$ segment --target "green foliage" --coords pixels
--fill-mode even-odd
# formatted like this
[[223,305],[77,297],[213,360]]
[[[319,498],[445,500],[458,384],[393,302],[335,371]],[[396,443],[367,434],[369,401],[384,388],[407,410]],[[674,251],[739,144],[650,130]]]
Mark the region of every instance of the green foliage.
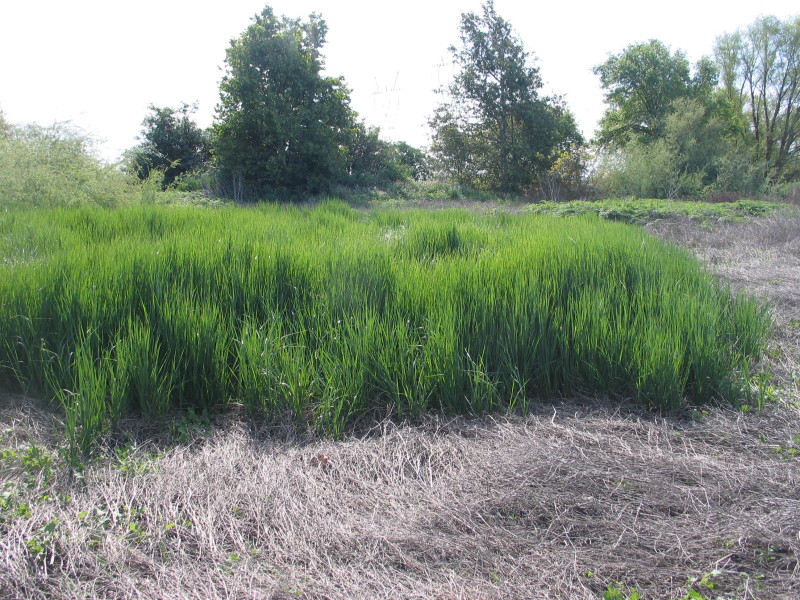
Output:
[[65,435],[68,443],[71,463],[78,464],[80,454],[87,455],[95,441],[107,431],[107,414],[110,410],[119,407],[119,401],[115,396],[120,391],[111,381],[107,358],[95,358],[94,344],[91,336],[79,332],[76,337],[74,351],[68,356],[54,356],[55,360],[63,362],[55,368],[45,370],[53,395],[64,412]]
[[213,151],[223,181],[229,182],[226,194],[238,199],[271,196],[288,196],[323,192],[346,175],[348,166],[348,147],[356,118],[349,106],[349,92],[341,78],[322,76],[323,60],[320,52],[328,29],[323,19],[313,13],[305,24],[297,19],[279,18],[266,6],[246,30],[232,42],[226,53],[226,72],[220,85],[220,97],[214,129]]
[[595,214],[600,218],[634,224],[643,224],[657,220],[685,217],[704,222],[737,221],[748,218],[777,214],[785,208],[783,204],[761,201],[745,200],[729,203],[722,202],[714,203],[695,201],[674,201],[631,199],[608,199],[600,201],[578,201],[558,203],[549,202],[529,205],[525,211],[536,214],[548,214],[562,216],[572,216]]
[[641,600],[642,598],[638,591],[634,588],[629,590],[623,586],[620,586],[612,582],[608,586],[602,597],[602,600]]
[[367,206],[371,202],[383,206],[408,206],[409,202],[429,200],[434,201],[456,201],[460,200],[486,202],[498,200],[498,194],[480,190],[450,182],[434,180],[405,180],[377,188],[366,188],[338,187],[333,190],[335,197],[346,201],[352,206]]
[[193,407],[190,406],[187,411],[173,422],[172,429],[173,438],[177,444],[185,444],[210,427],[211,423],[207,411],[203,410],[198,414]]
[[58,206],[84,204],[111,206],[124,202],[133,191],[123,174],[113,167],[102,163],[92,152],[92,141],[84,134],[67,124],[58,124],[48,127],[35,126],[15,127],[5,124],[3,133],[0,137],[0,207],[19,206]]
[[345,182],[348,186],[385,188],[394,183],[409,180],[419,181],[430,178],[428,158],[424,152],[403,142],[390,143],[380,139],[378,128],[369,128],[360,123],[354,128],[349,148],[349,176]]
[[551,201],[558,201],[563,199],[587,197],[591,191],[589,183],[590,163],[594,160],[594,156],[581,144],[570,144],[556,154],[552,164],[540,183],[544,197]]
[[716,62],[707,57],[699,60],[691,76],[688,62],[682,50],[674,53],[657,40],[632,45],[594,69],[604,87],[609,106],[601,122],[598,140],[607,152],[601,171],[600,188],[607,194],[665,198],[708,195],[730,192],[763,193],[768,183],[797,180],[800,175],[798,153],[800,134],[800,114],[796,109],[800,94],[800,22],[796,17],[783,22],[773,17],[762,17],[746,29],[719,37],[715,49]]
[[129,151],[129,168],[142,180],[147,179],[154,170],[163,173],[162,187],[166,189],[182,176],[202,170],[207,166],[211,158],[209,134],[198,127],[189,115],[197,109],[184,103],[178,108],[149,106],[149,113],[142,122],[141,144]]
[[493,2],[489,0],[482,7],[482,15],[471,13],[462,14],[460,30],[461,47],[450,49],[460,70],[448,90],[450,101],[440,105],[430,123],[434,131],[431,151],[438,160],[440,169],[459,183],[485,190],[505,192],[518,192],[530,189],[551,165],[558,148],[569,143],[582,141],[573,117],[560,100],[539,98],[538,90],[543,86],[538,68],[529,65],[529,56],[513,34],[510,24],[496,13]]
[[797,109],[800,99],[800,16],[781,21],[772,15],[759,18],[747,28],[721,36],[715,44],[715,55],[719,65],[724,93],[742,121],[742,137],[744,142],[753,148],[758,163],[763,165],[765,175],[769,174],[772,181],[797,180],[800,176],[800,113]]
[[[706,57],[698,62],[691,77],[687,59],[681,50],[672,54],[664,44],[656,40],[630,46],[594,69],[601,79],[609,106],[601,122],[598,140],[606,151],[599,172],[599,188],[604,194],[667,198],[710,195],[729,192],[764,193],[772,164],[769,153],[757,151],[758,144],[753,141],[744,116],[744,84],[737,77],[737,60],[741,59],[742,35],[738,34],[719,39],[717,46],[717,63]],[[791,138],[793,129],[788,119],[784,133]],[[758,53],[754,50],[743,60],[752,62]],[[763,117],[775,126],[778,117]],[[723,90],[716,88],[721,73]],[[761,131],[757,123],[751,129]],[[767,108],[763,101],[758,109]],[[753,118],[758,122],[761,113]]]
[[6,137],[12,133],[13,129],[12,125],[6,120],[4,113],[0,109],[0,138]]
[[[601,144],[622,147],[636,139],[647,141],[658,139],[663,133],[664,120],[671,111],[673,101],[688,96],[692,83],[688,61],[682,51],[671,52],[662,42],[653,39],[645,43],[632,44],[619,54],[611,56],[606,62],[594,68],[594,73],[600,77],[602,87],[606,90],[605,100],[610,105],[601,121],[598,137]],[[707,86],[712,73],[708,73],[708,63],[704,62],[700,80],[703,87]]]
[[216,208],[136,206],[110,211],[89,208],[7,212],[0,220],[0,335],[1,383],[54,397],[62,405],[74,461],[127,410],[162,417],[189,409],[202,416],[239,402],[250,411],[336,434],[364,414],[394,414],[412,418],[425,411],[472,413],[526,408],[532,401],[579,392],[635,397],[646,405],[669,411],[688,398],[700,404],[720,397],[736,403],[744,394],[746,366],[758,355],[769,321],[761,306],[720,286],[685,252],[663,244],[638,229],[588,218],[566,221],[546,216],[385,210],[360,213],[332,200],[314,208]]
[[57,550],[56,543],[56,536],[59,526],[58,520],[53,519],[37,530],[33,531],[31,537],[24,542],[29,555],[34,561],[41,563],[54,559],[54,554]]
[[[24,452],[12,449],[0,451],[0,465],[5,469],[12,469],[20,466],[24,474],[23,480],[29,488],[33,488],[39,483],[48,484],[53,476],[53,459],[42,446],[34,445],[27,448]],[[11,493],[5,495],[6,504],[3,508],[9,508],[8,503]]]
[[[707,591],[711,592],[718,586],[714,579],[723,573],[716,569],[697,577],[690,578],[688,581],[689,588],[686,594],[673,600],[712,600],[696,589],[697,587],[704,592]],[[602,596],[602,600],[642,600],[643,597],[636,588],[628,588],[611,581]],[[721,596],[716,596],[717,600],[721,600]]]
[[638,141],[629,142],[625,149],[604,157],[597,174],[598,187],[605,196],[625,196],[637,198],[651,198],[674,199],[678,197],[697,196],[702,191],[701,174],[689,173],[681,169],[681,158],[666,140],[661,139],[650,144],[644,144]]
[[719,115],[696,99],[680,97],[671,104],[670,111],[662,120],[658,139],[633,138],[621,149],[607,151],[597,173],[597,185],[606,195],[645,198],[699,197],[720,192],[736,191],[755,194],[765,192],[766,186],[763,169],[754,164],[749,152],[730,137],[730,128],[724,117]]
[[424,151],[414,147],[404,142],[394,142],[390,147],[393,162],[398,165],[403,180],[424,181],[428,180],[432,178],[432,169],[430,163],[430,158]]

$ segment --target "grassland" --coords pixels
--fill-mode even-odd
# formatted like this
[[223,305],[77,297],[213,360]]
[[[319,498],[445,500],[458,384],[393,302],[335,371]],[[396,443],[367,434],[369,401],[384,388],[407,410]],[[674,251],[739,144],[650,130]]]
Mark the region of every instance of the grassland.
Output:
[[7,212],[0,217],[0,249],[4,260],[0,282],[0,358],[6,387],[56,399],[64,410],[71,447],[85,452],[124,415],[132,412],[157,419],[178,411],[213,413],[233,404],[263,418],[285,420],[337,436],[359,419],[392,416],[412,419],[430,411],[451,414],[526,411],[530,402],[583,393],[638,399],[643,405],[665,411],[677,408],[688,399],[699,405],[715,400],[754,403],[748,373],[764,342],[769,320],[763,306],[720,285],[690,255],[635,228],[585,218],[566,221],[549,216],[382,210],[360,213],[331,200],[315,208],[224,208],[215,210],[187,207],[70,208]]
[[[520,598],[599,600],[610,589],[629,599],[636,588],[645,599],[795,599],[797,588],[800,416],[797,414],[800,350],[797,276],[800,217],[783,215],[709,226],[707,222],[674,218],[650,224],[646,229],[690,249],[723,281],[707,274],[687,252],[665,244],[640,229],[593,220],[458,212],[352,211],[334,203],[320,209],[134,208],[120,210],[13,211],[1,214],[4,299],[15,298],[15,336],[25,332],[19,323],[57,333],[33,348],[32,356],[49,376],[29,377],[18,361],[27,355],[19,343],[7,358],[4,386],[25,386],[32,395],[60,397],[67,412],[27,396],[0,393],[0,597],[25,598]],[[766,341],[765,365],[776,377],[758,376],[767,403],[757,414],[698,401],[688,386],[680,400],[683,409],[662,413],[644,410],[652,401],[627,380],[615,393],[584,378],[550,399],[536,386],[526,387],[527,416],[520,416],[521,394],[512,411],[499,371],[462,358],[467,367],[461,405],[468,413],[494,410],[489,416],[445,416],[448,405],[426,404],[411,422],[397,424],[402,416],[415,416],[402,396],[395,407],[388,394],[368,395],[367,411],[350,419],[366,429],[342,425],[341,441],[314,432],[332,430],[320,416],[321,381],[307,387],[304,408],[298,414],[288,393],[267,405],[260,393],[248,398],[240,384],[244,325],[259,321],[257,311],[220,322],[232,339],[224,397],[193,404],[183,376],[157,368],[127,392],[118,391],[124,378],[116,348],[132,346],[129,322],[121,317],[115,329],[128,334],[101,345],[97,319],[108,307],[142,305],[148,294],[160,300],[133,314],[139,330],[150,330],[150,346],[159,352],[137,354],[145,365],[180,365],[199,351],[180,338],[187,349],[171,355],[153,317],[181,295],[198,306],[212,304],[218,315],[237,315],[232,299],[246,295],[213,294],[202,286],[249,289],[226,278],[239,269],[240,281],[261,281],[267,323],[284,322],[283,336],[297,325],[299,304],[280,304],[274,278],[240,278],[278,248],[293,267],[289,298],[317,299],[316,313],[300,314],[307,324],[338,305],[340,314],[378,316],[363,294],[346,299],[345,291],[364,290],[351,274],[337,289],[328,277],[348,274],[334,269],[359,256],[365,266],[385,252],[386,279],[394,282],[385,298],[411,298],[427,307],[428,324],[443,299],[429,298],[421,283],[435,284],[452,296],[469,289],[487,311],[484,279],[511,249],[522,252],[516,266],[529,274],[530,290],[542,286],[532,275],[571,273],[561,297],[576,306],[585,286],[606,299],[628,298],[578,270],[582,250],[602,258],[589,267],[653,265],[656,272],[636,282],[669,282],[673,288],[697,277],[697,286],[716,301],[699,309],[720,310],[722,320],[740,301],[765,318],[758,304],[736,297],[737,291],[769,299],[774,325]],[[68,379],[86,371],[104,382],[96,433],[101,441],[87,458],[70,452],[69,400],[77,419],[80,396],[56,393],[52,377],[62,371]],[[734,405],[745,399],[744,364],[729,370],[722,388],[732,391]],[[475,319],[465,302],[450,323]],[[164,397],[141,383],[168,381]],[[470,392],[495,400],[472,409]],[[298,333],[276,347],[292,346],[299,357]],[[228,269],[203,269],[226,256]],[[125,398],[114,423],[112,398]],[[313,373],[324,374],[317,345]],[[53,312],[40,312],[52,290]],[[679,283],[669,275],[691,265]],[[71,339],[68,316],[80,316]],[[73,445],[85,429],[73,422]],[[163,269],[166,254],[180,269]],[[734,339],[727,356],[743,352]],[[49,319],[31,319],[24,306]],[[271,372],[260,362],[259,382]],[[133,263],[140,275],[123,275]],[[64,274],[59,288],[48,278]],[[500,272],[525,282],[514,270]],[[415,349],[423,356],[426,336]],[[67,358],[58,358],[60,338]]]

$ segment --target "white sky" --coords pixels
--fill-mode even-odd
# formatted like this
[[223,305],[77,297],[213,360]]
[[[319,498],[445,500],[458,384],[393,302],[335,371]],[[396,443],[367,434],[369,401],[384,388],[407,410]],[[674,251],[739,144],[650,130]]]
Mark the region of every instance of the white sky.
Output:
[[[135,143],[148,105],[177,106],[183,101],[200,104],[195,118],[202,127],[212,124],[226,48],[249,24],[252,16],[264,7],[264,0],[138,0],[130,3],[111,0],[0,0],[0,108],[10,122],[49,124],[68,120],[103,142],[99,152],[110,161]],[[432,90],[449,82],[453,73],[448,46],[457,43],[461,12],[480,11],[480,0],[407,0],[400,2],[349,0],[273,0],[270,4],[278,15],[306,18],[313,11],[321,14],[330,28],[324,52],[328,74],[344,77],[351,90],[351,105],[369,125],[379,126],[385,138],[424,147],[429,142],[427,122],[440,99]],[[692,62],[711,53],[716,36],[751,24],[759,15],[772,14],[783,19],[800,13],[796,0],[740,1],[676,0],[650,3],[642,0],[568,1],[494,0],[497,12],[511,23],[527,51],[537,57],[546,92],[563,95],[587,138],[591,136],[604,109],[602,90],[591,68],[630,44],[656,37],[674,49],[684,49]]]

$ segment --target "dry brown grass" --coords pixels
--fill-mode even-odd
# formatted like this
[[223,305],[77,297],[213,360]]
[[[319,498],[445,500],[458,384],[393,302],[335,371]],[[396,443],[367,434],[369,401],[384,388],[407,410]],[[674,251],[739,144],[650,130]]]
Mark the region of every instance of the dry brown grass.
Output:
[[[720,568],[719,587],[742,598],[791,598],[796,591],[800,479],[796,459],[775,450],[800,429],[798,415],[785,409],[754,417],[718,409],[699,421],[682,418],[663,419],[587,401],[547,407],[532,417],[481,421],[434,419],[421,426],[387,426],[383,433],[337,443],[328,441],[302,443],[259,433],[241,421],[210,431],[192,444],[168,448],[155,459],[155,446],[139,446],[123,461],[108,459],[87,469],[84,479],[73,480],[64,472],[21,493],[37,504],[33,516],[6,524],[2,546],[2,586],[26,598],[598,598],[607,581],[634,583],[651,598],[677,597],[686,592],[686,578]],[[25,544],[53,519],[59,521],[48,552],[36,561]],[[35,496],[58,490],[71,498],[37,502]],[[24,403],[4,414],[25,412]]]
[[[697,588],[709,598],[775,599],[800,597],[800,459],[791,452],[800,434],[800,412],[784,401],[757,415],[720,409],[662,417],[595,399],[577,399],[539,407],[531,416],[478,420],[433,418],[415,426],[386,424],[341,442],[296,439],[231,414],[215,428],[199,428],[193,442],[178,445],[163,443],[148,430],[128,431],[127,455],[120,457],[109,451],[77,475],[58,469],[50,479],[10,457],[0,462],[0,480],[15,511],[27,503],[31,516],[9,518],[0,525],[0,597],[31,598],[518,599],[597,599],[610,581],[636,587],[649,599],[683,597],[688,579],[718,569],[717,589]],[[791,378],[800,345],[791,319],[799,319],[798,219],[794,221],[725,226],[708,231],[687,223],[660,224],[652,229],[691,248],[734,285],[769,297],[775,304],[777,326],[769,360],[785,400],[798,390]],[[37,443],[53,454],[60,443],[50,414],[28,399],[7,396],[0,399],[0,447],[21,451]],[[31,539],[43,542],[38,556],[31,549]],[[55,520],[51,534],[42,530]]]

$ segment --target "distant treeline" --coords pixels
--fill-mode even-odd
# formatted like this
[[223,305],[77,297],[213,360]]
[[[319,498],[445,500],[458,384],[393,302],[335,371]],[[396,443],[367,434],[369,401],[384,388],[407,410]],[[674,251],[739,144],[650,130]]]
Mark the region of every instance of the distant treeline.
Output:
[[[277,16],[268,5],[228,48],[214,124],[204,131],[192,119],[193,106],[151,107],[142,124],[140,144],[126,152],[125,169],[139,179],[189,191],[202,189],[213,195],[247,201],[267,199],[302,199],[315,195],[388,187],[402,181],[436,180],[482,192],[558,200],[604,196],[725,198],[791,191],[800,179],[800,16],[782,21],[769,15],[717,39],[713,54],[691,66],[683,50],[672,50],[658,39],[632,44],[593,69],[606,93],[607,108],[592,141],[583,138],[570,111],[559,96],[542,96],[542,76],[508,22],[498,15],[491,0],[477,13],[462,13],[459,47],[450,48],[457,71],[452,82],[440,91],[444,100],[431,117],[431,146],[425,150],[381,139],[379,129],[367,126],[350,106],[350,92],[342,78],[323,75],[326,22],[315,14],[306,21]],[[0,161],[11,162],[9,138],[39,141],[49,136],[62,146],[76,139],[9,126],[0,115]]]

